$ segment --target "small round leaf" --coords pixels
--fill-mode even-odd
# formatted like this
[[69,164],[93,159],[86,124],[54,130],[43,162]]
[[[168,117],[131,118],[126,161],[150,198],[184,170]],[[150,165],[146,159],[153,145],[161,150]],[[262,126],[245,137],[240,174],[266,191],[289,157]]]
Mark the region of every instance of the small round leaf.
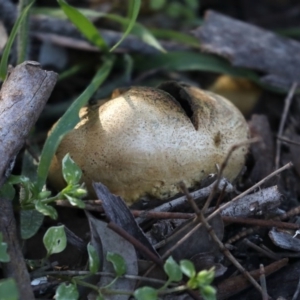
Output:
[[210,285],[213,280],[215,275],[214,268],[209,269],[211,270],[203,270],[198,273],[196,277],[197,281],[198,281],[199,285]]
[[179,266],[175,260],[171,257],[169,257],[166,261],[164,265],[164,270],[165,272],[168,276],[171,281],[177,282],[181,280],[182,278],[182,272]]
[[213,287],[209,285],[207,285],[205,286],[200,288],[200,292],[204,299],[207,300],[216,300],[216,289]]
[[154,300],[158,299],[157,289],[156,291],[154,288],[148,287],[143,287],[136,290],[135,289],[134,295],[135,299],[140,300]]
[[188,260],[181,260],[180,263],[180,268],[183,273],[190,278],[194,277],[196,274],[195,268],[192,262]]
[[68,185],[73,185],[78,183],[82,175],[82,171],[81,170],[70,156],[69,154],[66,154],[62,161],[62,168],[63,176]]
[[67,241],[63,224],[62,226],[58,226],[49,228],[45,234],[43,238],[43,242],[47,250],[47,254],[48,256],[55,253],[59,253],[63,251],[66,247]]
[[89,268],[90,272],[94,274],[94,273],[98,272],[100,265],[100,261],[99,256],[96,250],[93,245],[92,246],[90,242],[87,246],[88,253],[89,257]]
[[68,200],[69,202],[72,206],[76,206],[83,209],[85,208],[85,203],[81,200],[77,198],[71,196],[67,194],[65,194],[65,196]]
[[75,300],[79,299],[79,293],[77,289],[76,285],[72,284],[65,285],[67,284],[63,283],[61,284],[60,284],[56,291],[55,298],[57,300],[65,300],[70,299]]
[[51,217],[53,219],[57,219],[58,215],[57,216],[57,211],[52,206],[48,205],[45,204],[40,201],[35,201],[35,209],[43,215]]
[[116,253],[108,252],[107,251],[106,259],[113,264],[113,267],[115,271],[117,276],[122,276],[126,271],[126,264],[124,258],[120,255]]

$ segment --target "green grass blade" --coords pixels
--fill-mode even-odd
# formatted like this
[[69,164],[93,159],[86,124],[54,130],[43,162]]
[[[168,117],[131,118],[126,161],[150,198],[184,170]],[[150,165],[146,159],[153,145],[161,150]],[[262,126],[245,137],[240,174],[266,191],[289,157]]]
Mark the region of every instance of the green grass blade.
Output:
[[[149,45],[162,52],[166,52],[164,48],[160,44],[159,42],[149,30],[138,22],[136,22],[133,26],[131,33],[139,38]],[[130,20],[127,18],[119,16],[120,15],[102,13],[88,9],[78,9],[85,17],[90,18],[100,18],[104,17],[108,19],[116,22],[120,24],[125,27],[129,27]],[[65,15],[59,9],[51,8],[34,8],[32,12],[34,14],[40,14],[58,18],[61,19],[66,19]]]
[[110,52],[114,51],[122,42],[127,36],[130,33],[134,26],[140,10],[141,2],[140,0],[130,0],[129,8],[128,12],[128,18],[129,20],[127,28],[124,33],[120,40],[110,49]]
[[113,65],[113,59],[108,57],[107,57],[105,62],[101,68],[98,71],[89,85],[80,96],[76,99],[63,116],[58,122],[56,126],[45,142],[41,155],[40,162],[38,167],[37,192],[41,190],[46,181],[51,162],[56,150],[60,143],[64,135],[73,128],[78,123],[79,119],[78,115],[80,108],[86,104],[90,98],[98,88],[105,80],[109,74]]
[[169,70],[174,71],[205,71],[228,74],[229,75],[247,78],[256,82],[260,80],[259,79],[256,73],[250,70],[235,67],[230,65],[226,60],[216,56],[210,54],[197,52],[185,51],[179,51],[177,52],[172,52],[165,54],[161,54],[153,56],[149,60],[145,60],[144,56],[137,56],[135,60],[135,65],[139,70],[144,71],[154,69],[156,68]]
[[103,51],[106,52],[108,51],[108,47],[106,43],[95,26],[94,27],[93,23],[88,20],[80,11],[66,3],[64,0],[57,0],[61,8],[64,12],[66,15],[82,34],[93,44],[98,47]]
[[12,45],[14,41],[20,26],[23,22],[23,21],[26,17],[30,9],[34,2],[34,0],[26,7],[25,7],[13,27],[6,45],[3,52],[0,64],[0,77],[3,81],[5,79],[7,72],[7,70],[8,60]]
[[151,28],[151,33],[157,38],[161,39],[165,39],[185,44],[192,47],[200,48],[200,43],[197,38],[188,34],[172,30],[166,29],[159,29],[153,28],[152,30]]

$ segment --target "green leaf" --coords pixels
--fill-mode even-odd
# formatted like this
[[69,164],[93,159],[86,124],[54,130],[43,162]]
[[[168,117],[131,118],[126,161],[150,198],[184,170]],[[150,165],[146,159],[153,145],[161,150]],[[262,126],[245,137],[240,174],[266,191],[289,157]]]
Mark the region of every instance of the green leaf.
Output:
[[110,52],[114,51],[122,42],[128,35],[130,33],[134,26],[138,15],[139,13],[141,2],[140,0],[130,0],[129,9],[129,14],[128,12],[129,18],[129,22],[127,28],[124,33],[120,40],[110,49]]
[[15,23],[11,31],[9,38],[3,51],[3,52],[0,64],[0,79],[4,80],[6,76],[7,72],[8,60],[12,45],[14,41],[20,26],[27,15],[30,9],[34,2],[34,0],[27,6],[24,9]]
[[196,277],[197,281],[198,281],[199,285],[207,285],[211,284],[211,283],[214,279],[215,275],[214,268],[209,269],[211,270],[203,270],[198,273]]
[[84,36],[93,44],[103,51],[106,52],[108,51],[108,47],[106,43],[100,34],[98,30],[80,11],[66,3],[64,0],[57,0],[60,6],[64,12],[71,21]]
[[[149,45],[162,52],[166,52],[159,42],[148,29],[141,24],[136,22],[132,28],[131,33],[139,37],[143,41]],[[122,17],[118,15],[112,14],[108,14],[88,9],[79,9],[80,12],[87,17],[92,18],[97,18],[104,17],[108,19],[119,23],[124,26],[129,27],[130,19]],[[35,14],[42,14],[54,17],[63,19],[64,17],[60,10],[51,8],[34,8],[33,10]]]
[[167,275],[168,275],[169,279],[169,280],[177,282],[181,280],[182,280],[182,272],[179,266],[175,260],[171,257],[169,257],[166,261],[164,265],[164,270]]
[[157,290],[153,289],[155,288],[147,287],[143,287],[134,291],[134,295],[135,299],[140,300],[154,300],[158,299],[158,295]]
[[35,209],[43,215],[48,216],[55,220],[58,218],[57,212],[54,207],[45,204],[40,201],[35,201]]
[[[78,185],[75,185],[71,190],[67,191],[66,195],[67,194],[72,197],[79,198],[81,198],[87,195],[87,191],[84,187],[84,184],[82,184],[79,188]],[[82,208],[84,208],[83,206]]]
[[49,228],[45,234],[43,238],[43,242],[45,247],[46,247],[47,252],[47,256],[50,256],[51,254],[63,252],[62,251],[66,248],[67,242],[66,236],[63,224],[62,226],[58,226]]
[[51,192],[46,190],[45,190],[43,191],[42,191],[39,193],[37,198],[40,200],[44,200],[48,198],[49,196],[50,198]]
[[88,253],[89,257],[89,268],[90,272],[94,274],[99,271],[100,265],[100,261],[99,256],[96,250],[93,245],[92,246],[90,242],[87,246]]
[[183,273],[190,278],[191,278],[195,277],[196,273],[194,265],[190,260],[181,260],[180,263],[180,268]]
[[14,279],[10,278],[8,279],[6,279],[0,280],[0,300],[16,300],[20,299],[19,296],[18,287]]
[[77,198],[71,196],[67,194],[64,195],[72,206],[76,206],[82,209],[86,208],[85,207],[85,203],[81,200]]
[[78,183],[82,175],[82,171],[70,156],[69,153],[65,155],[62,161],[62,170],[63,176],[68,185],[74,185]]
[[80,108],[86,104],[90,98],[107,77],[108,76],[113,65],[113,58],[107,57],[102,67],[98,71],[92,81],[82,94],[77,98],[58,122],[47,139],[45,143],[41,154],[39,168],[38,166],[38,171],[37,192],[41,191],[46,180],[52,159],[60,142],[66,133],[72,129],[77,124],[79,120],[79,116],[78,116]]
[[54,298],[57,300],[75,300],[79,299],[79,293],[77,289],[77,286],[73,284],[70,284],[66,285],[66,283],[63,283],[59,285],[56,291],[55,296]]
[[22,239],[28,239],[35,235],[39,229],[42,224],[44,219],[44,215],[34,209],[30,210],[22,210],[20,214],[20,221],[21,235]]
[[200,292],[204,299],[207,300],[214,300],[218,299],[216,297],[216,289],[213,287],[209,285],[207,285],[205,286],[200,288]]
[[0,233],[0,262],[8,262],[10,261],[10,257],[7,253],[7,243],[3,242],[3,236],[1,232]]
[[259,83],[259,78],[256,73],[249,70],[244,69],[235,67],[230,65],[226,60],[216,56],[210,54],[204,53],[200,53],[188,51],[175,51],[169,53],[163,54],[159,54],[155,56],[151,57],[151,60],[145,60],[145,55],[138,55],[135,60],[135,65],[140,71],[144,71],[158,68],[173,71],[206,71],[227,74],[233,76],[244,77]]
[[193,36],[180,32],[174,30],[164,29],[151,29],[151,33],[157,38],[161,39],[174,41],[178,42],[182,44],[186,44],[186,45],[199,48],[200,46],[200,44],[198,40]]
[[126,271],[126,264],[124,258],[120,255],[116,253],[108,252],[107,251],[106,259],[113,264],[113,267],[118,277],[124,275]]

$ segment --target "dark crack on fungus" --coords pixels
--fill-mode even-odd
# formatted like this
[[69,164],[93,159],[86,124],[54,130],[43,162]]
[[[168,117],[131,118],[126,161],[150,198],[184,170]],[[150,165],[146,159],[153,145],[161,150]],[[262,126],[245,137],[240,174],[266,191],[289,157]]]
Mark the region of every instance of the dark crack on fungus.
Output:
[[162,84],[158,86],[158,89],[160,89],[170,94],[174,99],[179,106],[183,109],[185,113],[192,123],[196,130],[198,129],[193,117],[194,115],[192,100],[190,96],[184,89],[184,88],[190,86],[184,83],[179,83],[171,81]]

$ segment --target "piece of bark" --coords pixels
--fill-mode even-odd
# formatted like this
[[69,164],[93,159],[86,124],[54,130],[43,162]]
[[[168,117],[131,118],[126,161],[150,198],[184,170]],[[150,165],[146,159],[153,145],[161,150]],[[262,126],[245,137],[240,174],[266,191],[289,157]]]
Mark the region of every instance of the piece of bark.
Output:
[[95,191],[98,198],[102,200],[102,205],[107,217],[109,218],[109,220],[115,223],[136,239],[142,243],[147,247],[149,251],[153,253],[154,255],[159,256],[155,249],[149,241],[137,223],[134,217],[125,203],[122,198],[113,194],[109,192],[108,188],[100,182],[96,183],[94,181],[93,186]]
[[268,188],[263,189],[255,193],[247,195],[240,199],[236,201],[231,203],[231,204],[221,211],[221,216],[240,217],[247,217],[255,215],[263,215],[277,208],[281,203],[281,199],[282,195],[279,192],[277,186],[273,186]]
[[57,73],[42,70],[39,63],[31,61],[26,61],[12,70],[3,84],[0,94],[0,158],[0,187],[8,176],[13,164],[15,158],[17,154],[22,147],[31,129],[37,120],[49,97],[57,80]]
[[219,55],[229,60],[233,66],[249,68],[263,72],[266,74],[261,80],[278,87],[287,88],[291,86],[293,82],[299,82],[300,76],[300,43],[296,41],[276,35],[270,31],[265,30],[253,25],[242,22],[212,11],[207,11],[203,25],[192,32],[200,41],[202,50]]
[[[268,175],[273,172],[275,158],[274,155],[275,151],[274,146],[273,136],[271,130],[267,117],[264,115],[252,115],[251,119],[248,123],[250,129],[251,137],[254,138],[259,138],[261,141],[257,143],[252,143],[250,146],[250,150],[253,156],[255,162],[249,178],[250,178],[252,184],[257,183]],[[262,187],[268,187],[274,184],[276,179],[266,182]]]
[[[15,158],[18,152],[22,147],[29,132],[39,116],[51,93],[57,79],[57,75],[53,72],[48,72],[41,69],[39,63],[27,61],[18,66],[10,71],[5,82],[3,84],[0,94],[0,187],[2,186],[10,172]],[[1,197],[0,202],[0,230],[3,235],[3,240],[8,246],[8,253],[10,257],[10,261],[2,265],[5,277],[11,277],[15,279],[17,283],[21,299],[35,299],[30,284],[30,279],[19,243],[15,220],[11,201]]]
[[12,204],[10,200],[4,198],[0,198],[0,231],[3,236],[3,241],[8,244],[7,252],[10,257],[10,262],[1,264],[4,274],[6,278],[10,277],[14,278],[18,287],[19,291],[19,295],[23,295],[18,299],[34,299],[34,295],[31,288],[30,277],[27,271],[27,267],[25,263],[19,242],[16,226],[16,223],[14,218]]

